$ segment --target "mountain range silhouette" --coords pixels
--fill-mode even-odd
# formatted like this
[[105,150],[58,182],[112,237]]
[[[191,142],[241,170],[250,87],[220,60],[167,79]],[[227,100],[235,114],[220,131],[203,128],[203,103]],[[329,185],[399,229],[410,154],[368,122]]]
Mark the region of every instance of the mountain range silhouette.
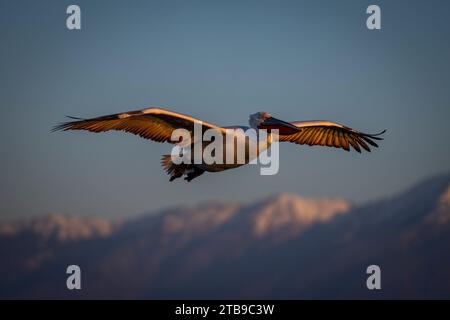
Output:
[[[0,226],[0,298],[119,299],[317,299],[361,299],[450,298],[450,173],[433,177],[400,194],[358,207],[342,199],[306,198],[293,194],[280,194],[250,203],[204,203],[194,207],[176,207],[118,222],[100,218],[73,217],[62,215],[51,215],[18,222],[2,222]],[[82,271],[82,290],[71,290],[66,289],[66,267],[73,264],[79,265]],[[368,290],[366,286],[367,267],[373,263],[381,267],[381,290]]]

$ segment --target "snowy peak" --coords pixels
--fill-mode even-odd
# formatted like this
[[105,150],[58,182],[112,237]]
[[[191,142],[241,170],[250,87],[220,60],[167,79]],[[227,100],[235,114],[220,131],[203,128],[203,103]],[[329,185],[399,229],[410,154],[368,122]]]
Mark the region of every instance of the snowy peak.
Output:
[[282,232],[294,235],[318,223],[323,223],[328,221],[338,215],[344,214],[350,211],[351,207],[349,202],[341,199],[321,198],[304,198],[294,194],[281,194],[262,201],[255,206],[252,219],[254,233],[258,236],[262,236],[273,233]]
[[53,214],[41,217],[40,217],[27,221],[7,223],[0,224],[0,235],[7,236],[12,236],[21,233],[28,233],[44,239],[54,238],[60,241],[65,241],[87,239],[98,237],[106,237],[112,234],[113,232],[119,224],[102,218],[82,217],[74,217],[61,214]]

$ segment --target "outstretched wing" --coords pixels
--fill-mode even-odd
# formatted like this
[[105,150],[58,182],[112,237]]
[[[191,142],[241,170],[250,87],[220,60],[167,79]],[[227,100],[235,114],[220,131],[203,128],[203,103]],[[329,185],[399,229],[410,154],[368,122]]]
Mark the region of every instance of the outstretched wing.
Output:
[[360,153],[362,148],[369,152],[371,151],[369,146],[378,147],[377,143],[373,140],[384,140],[378,137],[387,130],[385,130],[377,134],[371,134],[363,133],[337,123],[335,123],[328,121],[300,121],[291,123],[300,129],[297,133],[286,135],[279,135],[279,141],[290,142],[298,144],[307,145],[311,146],[316,145],[340,148],[350,151],[350,146],[358,152]]
[[171,137],[173,130],[182,128],[190,131],[192,136],[195,124],[202,125],[202,130],[212,129],[221,131],[225,130],[220,127],[200,120],[195,118],[159,108],[150,108],[146,109],[86,119],[69,117],[76,120],[62,123],[54,127],[52,131],[85,130],[98,133],[112,130],[123,131],[137,135],[143,138],[152,140],[158,142],[166,142],[175,143],[178,141],[171,141]]

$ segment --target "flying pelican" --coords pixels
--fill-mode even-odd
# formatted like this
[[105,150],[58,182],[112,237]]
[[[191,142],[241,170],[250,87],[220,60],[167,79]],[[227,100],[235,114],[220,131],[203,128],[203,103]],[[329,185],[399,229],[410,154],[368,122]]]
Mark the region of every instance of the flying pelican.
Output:
[[[201,125],[203,131],[211,129],[224,134],[230,129],[237,129],[248,130],[248,126],[240,126],[222,127],[185,115],[159,108],[148,108],[139,110],[87,119],[68,117],[75,121],[64,122],[54,127],[52,131],[83,130],[98,133],[112,130],[123,131],[137,135],[145,139],[149,139],[158,142],[168,142],[174,144],[180,142],[170,140],[175,129],[186,129],[193,135],[195,125]],[[374,140],[384,140],[380,137],[386,130],[376,134],[369,134],[361,132],[340,124],[328,121],[306,121],[286,122],[275,118],[267,112],[258,112],[249,116],[249,126],[258,132],[258,129],[267,129],[267,145],[257,149],[257,156],[271,145],[273,139],[271,130],[278,130],[278,141],[312,146],[316,145],[339,148],[350,151],[350,146],[360,154],[362,148],[370,153],[370,146],[378,147]],[[245,163],[223,164],[215,163],[211,164],[201,163],[176,164],[172,162],[170,155],[163,155],[161,162],[162,166],[170,176],[170,181],[186,175],[185,180],[188,182],[206,172],[218,172],[238,167],[248,163],[253,159],[246,156]],[[233,142],[245,141],[248,145],[248,140],[237,140]]]

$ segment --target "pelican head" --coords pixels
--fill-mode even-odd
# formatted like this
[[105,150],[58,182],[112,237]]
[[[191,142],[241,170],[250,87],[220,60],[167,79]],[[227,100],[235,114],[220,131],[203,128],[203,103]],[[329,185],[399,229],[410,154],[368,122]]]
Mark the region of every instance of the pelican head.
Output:
[[260,125],[261,125],[268,119],[272,117],[268,112],[256,112],[258,113],[251,114],[249,117],[249,123],[250,127],[256,130],[258,129]]
[[249,118],[249,123],[252,128],[256,130],[261,129],[266,129],[270,131],[272,129],[278,129],[280,134],[291,134],[299,131],[299,128],[290,123],[274,118],[270,113],[266,112],[256,112],[258,113],[251,114]]

